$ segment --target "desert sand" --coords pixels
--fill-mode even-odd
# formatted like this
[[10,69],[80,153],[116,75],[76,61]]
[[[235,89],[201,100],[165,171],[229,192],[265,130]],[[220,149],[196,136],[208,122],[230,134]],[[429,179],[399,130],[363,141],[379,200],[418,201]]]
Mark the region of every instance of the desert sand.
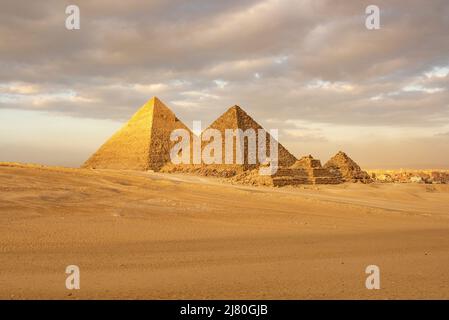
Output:
[[[56,168],[2,163],[0,167],[0,299],[91,299],[310,299],[406,299],[449,298],[449,185],[357,183],[275,188],[234,185],[216,178],[150,172]],[[79,265],[81,272],[81,289],[68,291],[65,287],[65,267],[71,264]],[[372,264],[379,265],[381,273],[381,290],[365,289],[365,267]]]

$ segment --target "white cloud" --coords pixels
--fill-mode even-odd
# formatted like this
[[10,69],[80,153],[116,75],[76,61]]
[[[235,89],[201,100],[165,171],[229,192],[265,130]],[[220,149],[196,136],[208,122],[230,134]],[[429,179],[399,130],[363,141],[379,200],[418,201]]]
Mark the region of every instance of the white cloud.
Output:
[[0,86],[0,93],[4,93],[21,94],[25,95],[38,93],[41,87],[35,84],[19,82],[11,82],[9,83],[1,83]]
[[338,92],[348,92],[353,91],[355,87],[352,85],[346,82],[336,82],[324,81],[319,79],[319,80],[310,81],[306,86],[307,89],[319,89],[330,90]]
[[446,67],[436,67],[432,68],[432,70],[425,72],[425,76],[428,78],[434,78],[434,77],[438,78],[442,78],[446,77],[449,73],[449,66],[444,66]]
[[404,86],[402,90],[406,92],[422,92],[426,93],[431,94],[443,91],[446,89],[442,88],[426,88],[419,84],[414,84],[410,85]]
[[165,91],[170,87],[166,84],[162,83],[156,83],[154,84],[135,84],[131,85],[132,88],[137,91],[148,94],[153,95],[160,92]]
[[173,100],[175,101],[170,101],[170,102],[172,105],[177,106],[182,108],[191,109],[196,109],[199,107],[198,103],[192,102],[193,101],[181,100]]
[[186,91],[180,93],[181,95],[191,97],[197,98],[200,100],[211,99],[215,99],[213,100],[219,99],[219,96],[202,91]]
[[283,64],[287,62],[289,57],[287,56],[279,56],[280,57],[276,57],[274,60],[275,63],[278,64]]
[[223,89],[227,84],[228,86],[228,81],[220,80],[221,79],[218,79],[214,80],[214,82],[218,88],[219,87],[221,89]]

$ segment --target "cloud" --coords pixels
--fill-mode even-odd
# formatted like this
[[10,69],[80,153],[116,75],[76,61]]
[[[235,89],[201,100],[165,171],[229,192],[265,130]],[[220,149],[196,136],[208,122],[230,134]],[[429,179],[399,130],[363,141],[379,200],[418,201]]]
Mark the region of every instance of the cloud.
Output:
[[441,78],[445,78],[449,73],[449,66],[445,66],[441,67],[440,66],[436,66],[432,68],[432,70],[425,72],[425,76],[429,78],[435,78],[433,77]]
[[27,83],[19,82],[15,82],[10,83],[6,83],[0,84],[0,94],[21,94],[19,95],[37,94],[40,90],[40,86],[36,84]]
[[399,139],[401,131],[415,134],[446,132],[445,126],[449,121],[449,33],[449,7],[446,0],[434,0],[428,4],[418,0],[402,1],[377,1],[381,11],[381,30],[374,31],[365,29],[365,3],[356,1],[307,0],[291,1],[272,0],[186,1],[122,1],[116,0],[76,1],[81,11],[81,31],[65,30],[65,1],[47,0],[37,2],[9,1],[3,4],[0,13],[0,71],[0,109],[40,110],[53,114],[80,118],[125,120],[152,96],[157,95],[171,107],[186,124],[194,120],[212,121],[231,105],[238,104],[262,124],[267,119],[277,118],[283,126],[292,126],[286,122],[292,119],[338,128],[355,128],[348,131],[301,132],[301,128],[286,128],[286,144],[294,145],[300,137],[332,142],[332,134],[342,135],[355,134],[357,128],[383,128]]
[[344,82],[334,82],[319,80],[315,80],[310,82],[306,85],[307,89],[317,89],[332,90],[336,92],[349,92],[354,90],[354,86],[348,83]]
[[443,91],[446,89],[442,88],[428,88],[424,87],[421,85],[409,85],[401,89],[406,92],[422,92],[431,94]]

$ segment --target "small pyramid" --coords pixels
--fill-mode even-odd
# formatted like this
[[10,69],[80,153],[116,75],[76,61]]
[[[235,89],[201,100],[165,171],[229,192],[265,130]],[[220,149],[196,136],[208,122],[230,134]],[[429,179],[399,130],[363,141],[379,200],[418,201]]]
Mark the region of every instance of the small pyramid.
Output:
[[342,181],[339,175],[333,173],[329,170],[327,168],[323,168],[320,160],[313,158],[312,155],[308,155],[301,158],[295,164],[290,167],[292,169],[303,170],[306,175],[307,175],[309,183],[314,184],[337,184],[342,182]]
[[175,129],[186,129],[192,134],[189,128],[182,123],[169,108],[162,103],[157,97],[153,97],[139,109],[123,127],[119,130],[96,151],[83,165],[84,168],[115,169],[144,170],[159,170],[165,164],[170,161],[170,151],[175,142],[170,141],[170,134]]
[[340,175],[343,180],[347,182],[359,182],[368,183],[372,182],[372,180],[368,173],[362,170],[359,165],[350,158],[346,153],[340,151],[330,159],[324,166],[325,168],[329,169],[332,173]]
[[[211,124],[208,128],[216,129],[221,132],[223,141],[222,142],[223,150],[222,155],[224,164],[225,156],[225,129],[240,129],[244,131],[248,129],[254,129],[257,136],[258,132],[258,129],[263,129],[266,134],[266,145],[267,155],[270,155],[270,134],[259,124],[248,115],[241,107],[235,105],[230,108]],[[278,142],[278,165],[279,167],[292,165],[297,159],[284,147]],[[245,142],[244,157],[244,165],[234,165],[242,167],[246,169],[251,169],[261,164],[258,162],[254,165],[248,165],[248,155],[247,157],[248,150]],[[234,139],[234,146],[233,151],[235,160],[236,148],[235,137]]]

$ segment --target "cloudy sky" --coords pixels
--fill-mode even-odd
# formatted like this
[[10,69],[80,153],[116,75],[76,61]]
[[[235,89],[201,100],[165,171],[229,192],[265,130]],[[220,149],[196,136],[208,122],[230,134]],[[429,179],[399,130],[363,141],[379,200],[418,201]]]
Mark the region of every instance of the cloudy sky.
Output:
[[[239,0],[215,1],[119,0],[51,1],[0,0],[0,161],[35,162],[56,165],[78,166],[149,98],[157,95],[190,127],[193,120],[201,120],[205,126],[234,104],[238,104],[267,129],[279,128],[281,142],[296,156],[312,153],[324,162],[341,148],[366,168],[449,168],[449,4],[448,0],[354,1],[322,0]],[[65,7],[71,4],[79,5],[81,13],[81,29],[69,31],[65,27]],[[381,29],[368,31],[365,26],[365,8],[371,4],[379,5],[381,12]]]

